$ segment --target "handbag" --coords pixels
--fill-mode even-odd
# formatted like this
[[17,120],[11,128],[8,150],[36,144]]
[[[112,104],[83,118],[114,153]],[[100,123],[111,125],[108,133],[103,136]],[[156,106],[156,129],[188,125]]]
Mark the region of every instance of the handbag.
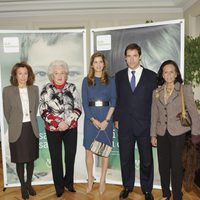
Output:
[[180,93],[181,93],[182,110],[182,112],[178,115],[181,122],[181,125],[186,127],[190,127],[192,123],[191,118],[188,112],[185,108],[185,105],[183,91],[183,85],[181,85]]
[[[110,153],[112,150],[112,145],[110,140],[105,130],[99,130],[97,135],[94,139],[94,140],[91,145],[90,148],[91,152],[92,152],[97,155],[103,157],[108,157]],[[108,140],[110,145],[108,145],[104,143],[97,140],[98,137],[101,131],[103,131]]]

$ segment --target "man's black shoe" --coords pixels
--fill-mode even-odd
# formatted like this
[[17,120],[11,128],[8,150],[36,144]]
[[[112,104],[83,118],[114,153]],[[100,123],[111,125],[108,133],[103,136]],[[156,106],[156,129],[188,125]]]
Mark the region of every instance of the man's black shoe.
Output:
[[148,192],[147,192],[143,195],[145,195],[145,200],[154,200],[154,198],[152,194]]
[[132,190],[125,188],[125,189],[121,191],[119,196],[122,200],[123,199],[127,198],[130,192],[132,192]]

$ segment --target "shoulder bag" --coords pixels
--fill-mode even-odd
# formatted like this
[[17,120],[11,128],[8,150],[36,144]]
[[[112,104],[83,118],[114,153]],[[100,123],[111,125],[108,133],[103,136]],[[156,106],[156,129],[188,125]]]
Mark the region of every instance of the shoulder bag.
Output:
[[181,97],[182,107],[182,111],[179,117],[180,117],[180,119],[182,126],[189,127],[190,127],[192,123],[191,118],[188,112],[185,108],[184,96],[183,91],[183,85],[181,85],[180,91]]

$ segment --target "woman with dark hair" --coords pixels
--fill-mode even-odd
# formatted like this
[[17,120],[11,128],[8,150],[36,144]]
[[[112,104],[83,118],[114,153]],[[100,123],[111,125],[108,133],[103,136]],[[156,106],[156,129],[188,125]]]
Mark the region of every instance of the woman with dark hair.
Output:
[[169,200],[171,195],[170,188],[170,176],[171,178],[172,186],[173,200],[182,200],[182,192],[181,190],[182,186],[183,172],[182,159],[182,155],[186,133],[190,130],[190,128],[182,125],[179,117],[182,110],[181,89],[183,90],[183,94],[185,103],[185,107],[190,115],[192,123],[191,128],[192,134],[197,135],[200,133],[200,124],[199,117],[194,100],[194,94],[193,96],[192,86],[188,85],[182,85],[183,81],[178,67],[176,63],[172,60],[168,60],[163,62],[158,72],[158,88],[154,90],[152,100],[151,127],[151,142],[153,146],[157,146],[159,170],[161,178],[161,185],[163,194],[163,198],[160,200]]
[[163,76],[163,71],[165,66],[171,64],[169,65],[173,65],[175,69],[176,75],[174,82],[174,83],[179,82],[181,85],[183,82],[180,71],[177,64],[172,60],[168,60],[164,62],[163,62],[160,67],[158,73],[158,79],[157,84],[158,86],[162,86],[165,82],[165,80]]
[[[93,141],[99,133],[98,140],[106,144],[110,145],[112,144],[113,130],[112,114],[113,114],[116,101],[116,96],[115,83],[114,79],[108,76],[107,71],[107,65],[105,57],[102,53],[96,52],[91,56],[90,63],[90,68],[87,77],[83,80],[82,89],[82,101],[85,114],[84,125],[84,139],[83,144],[86,150],[86,164],[87,168],[88,178],[87,192],[91,192],[94,180],[93,175],[93,154],[90,150],[90,147]],[[101,173],[99,191],[101,195],[105,190],[106,174],[108,166],[109,157],[102,157],[102,168]],[[107,134],[108,138],[104,135]],[[100,130],[102,132],[99,134]],[[105,134],[103,133],[105,130]]]
[[[16,170],[20,181],[22,198],[27,200],[31,194],[33,197],[36,193],[31,184],[34,166],[34,160],[38,159],[39,153],[39,133],[37,121],[36,117],[38,108],[39,100],[39,92],[37,86],[33,85],[35,78],[31,66],[24,62],[16,63],[12,68],[10,80],[11,86],[8,86],[3,89],[3,103],[4,113],[6,120],[8,124],[9,135],[9,139],[11,158],[11,162],[16,163]],[[26,164],[27,175],[27,179],[25,182],[24,172],[24,168]]]

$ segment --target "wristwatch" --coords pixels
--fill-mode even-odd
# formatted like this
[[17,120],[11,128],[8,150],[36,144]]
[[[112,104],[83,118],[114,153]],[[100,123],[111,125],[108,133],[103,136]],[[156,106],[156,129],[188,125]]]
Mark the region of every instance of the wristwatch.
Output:
[[105,119],[105,120],[108,124],[110,120],[109,119]]

